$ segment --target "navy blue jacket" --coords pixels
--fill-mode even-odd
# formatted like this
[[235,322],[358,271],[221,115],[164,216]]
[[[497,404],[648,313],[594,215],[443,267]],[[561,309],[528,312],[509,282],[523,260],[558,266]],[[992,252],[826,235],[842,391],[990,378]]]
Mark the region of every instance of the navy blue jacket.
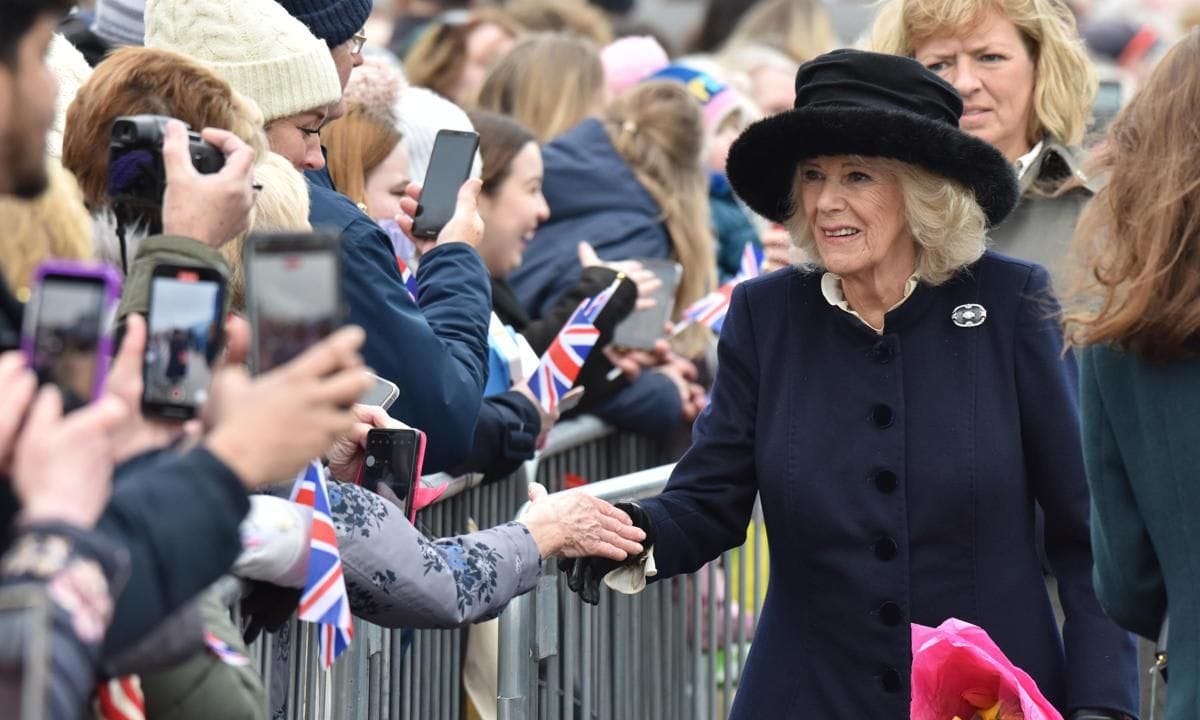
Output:
[[[718,371],[710,404],[694,426],[693,445],[678,464],[663,495],[645,502],[657,530],[655,560],[663,577],[687,573],[744,541],[756,493],[760,493],[771,552],[768,593],[731,718],[908,718],[911,622],[934,626],[953,616],[981,626],[1059,709],[1107,708],[1137,715],[1137,670],[1134,640],[1104,616],[1093,592],[1088,493],[1082,464],[1075,359],[1064,355],[1045,269],[992,253],[938,288],[921,284],[901,306],[887,314],[882,337],[822,298],[819,273],[789,268],[737,286],[720,340]],[[1060,637],[1035,547],[1034,500],[1046,510],[1046,548],[1067,620]],[[959,327],[950,319],[955,308],[970,302],[985,306],[988,319],[976,328]]]
[[389,412],[394,417],[427,433],[427,450],[423,467],[427,472],[443,471],[465,460],[471,452],[487,373],[487,332],[491,308],[490,281],[485,266],[474,249],[460,242],[434,248],[422,258],[417,274],[420,309],[403,286],[390,240],[381,228],[347,198],[333,190],[327,173],[307,172],[311,202],[310,221],[314,228],[326,228],[341,233],[343,292],[347,307],[347,322],[362,326],[368,333],[362,356],[375,373],[399,386],[399,396]]
[[585,241],[591,244],[602,259],[612,261],[642,258],[666,258],[670,255],[671,242],[662,220],[660,208],[636,179],[632,171],[615,149],[601,123],[594,119],[589,119],[543,147],[544,173],[543,191],[550,209],[550,219],[540,226],[525,253],[521,264],[507,279],[531,318],[538,319],[546,316],[557,300],[579,282],[582,272],[578,259],[578,243]]

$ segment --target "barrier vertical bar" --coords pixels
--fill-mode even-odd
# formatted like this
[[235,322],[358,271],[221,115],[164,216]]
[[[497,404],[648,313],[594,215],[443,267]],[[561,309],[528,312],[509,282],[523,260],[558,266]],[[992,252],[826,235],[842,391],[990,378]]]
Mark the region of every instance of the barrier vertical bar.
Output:
[[499,656],[497,720],[530,720],[528,693],[531,679],[530,612],[531,599],[527,594],[513,599],[500,617],[499,638]]

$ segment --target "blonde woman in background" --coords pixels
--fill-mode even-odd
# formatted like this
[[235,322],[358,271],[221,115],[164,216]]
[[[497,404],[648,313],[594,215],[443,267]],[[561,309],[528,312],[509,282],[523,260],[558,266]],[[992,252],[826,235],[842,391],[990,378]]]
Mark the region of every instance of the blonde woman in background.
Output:
[[425,29],[423,34],[406,56],[404,69],[412,85],[430,89],[460,105],[468,105],[472,103],[488,71],[507,54],[522,33],[522,29],[506,12],[493,8],[483,8],[472,11],[460,10],[447,12]]
[[0,244],[0,266],[4,273],[4,278],[16,297],[23,302],[29,300],[29,283],[36,266],[48,258],[89,259],[94,256],[91,217],[84,206],[81,191],[73,175],[52,158],[47,163],[49,185],[42,195],[33,200],[22,200],[12,196],[0,196],[0,213],[5,219],[5,241]]
[[820,0],[763,0],[751,8],[738,22],[722,49],[726,51],[749,45],[765,45],[778,50],[800,64],[840,46],[841,42],[836,35],[828,12]]
[[874,50],[912,57],[951,83],[962,96],[965,108],[960,129],[993,145],[1016,167],[1023,199],[1009,218],[990,233],[992,247],[1000,252],[1036,262],[1050,269],[1060,290],[1064,279],[1063,261],[1081,210],[1092,194],[1093,186],[1080,168],[1081,144],[1097,89],[1096,74],[1077,31],[1075,20],[1066,5],[1052,0],[891,0],[881,8],[871,35]]
[[576,126],[586,118],[599,116],[607,101],[605,75],[599,52],[588,40],[563,33],[547,33],[530,36],[522,41],[492,69],[482,86],[477,101],[478,109],[509,115],[533,132],[540,143],[549,142]]

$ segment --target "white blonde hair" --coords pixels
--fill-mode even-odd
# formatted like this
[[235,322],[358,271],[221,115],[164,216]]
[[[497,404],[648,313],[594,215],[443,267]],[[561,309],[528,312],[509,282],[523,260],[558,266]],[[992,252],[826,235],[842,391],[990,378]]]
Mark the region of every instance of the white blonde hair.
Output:
[[[858,161],[899,182],[904,205],[905,223],[916,246],[916,277],[929,285],[940,285],[982,256],[986,241],[986,218],[972,191],[958,183],[917,166],[891,159],[855,157]],[[802,162],[797,168],[792,190],[793,207],[797,208],[786,224],[796,246],[803,250],[811,267],[823,269],[815,237],[804,213],[800,186],[803,166]]]

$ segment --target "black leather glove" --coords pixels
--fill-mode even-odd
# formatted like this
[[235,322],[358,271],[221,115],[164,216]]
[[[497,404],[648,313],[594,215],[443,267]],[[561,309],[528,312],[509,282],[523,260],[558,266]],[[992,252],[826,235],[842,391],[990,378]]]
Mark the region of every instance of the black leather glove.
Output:
[[1067,720],[1135,720],[1124,713],[1103,709],[1086,708],[1073,711]]
[[243,622],[243,640],[248,644],[252,643],[262,631],[276,632],[287,622],[298,607],[302,594],[302,589],[280,587],[263,581],[250,581],[250,591],[242,598],[241,607]]
[[627,513],[635,525],[645,532],[646,538],[642,541],[643,553],[637,556],[629,556],[623,561],[617,561],[602,557],[560,558],[558,562],[559,569],[566,577],[568,587],[574,592],[578,593],[583,601],[594,605],[598,604],[600,584],[606,575],[621,566],[638,564],[652,548],[655,542],[654,524],[648,513],[636,502],[624,501],[615,503],[615,507]]

